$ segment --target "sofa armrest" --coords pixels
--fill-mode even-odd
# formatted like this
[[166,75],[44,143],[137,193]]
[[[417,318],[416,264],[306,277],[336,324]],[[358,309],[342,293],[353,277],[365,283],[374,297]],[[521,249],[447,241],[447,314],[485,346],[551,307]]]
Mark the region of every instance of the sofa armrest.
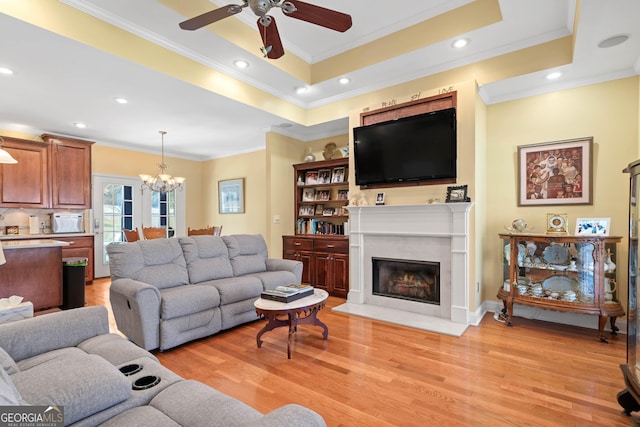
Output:
[[297,427],[301,426],[310,427],[326,427],[325,421],[319,414],[308,408],[295,404],[288,404],[270,412],[259,419],[247,424],[247,426],[256,427]]
[[266,262],[267,271],[288,271],[292,273],[296,276],[297,283],[301,283],[302,277],[303,267],[303,263],[299,261],[286,259],[282,259],[268,258]]
[[92,306],[52,313],[0,325],[0,346],[16,361],[61,348],[76,346],[86,340],[95,336],[109,333],[108,313],[105,306]]
[[123,333],[133,342],[146,350],[152,350],[159,347],[159,336],[161,295],[157,288],[149,284],[126,278],[113,280],[110,287],[110,300],[115,320],[119,331]]

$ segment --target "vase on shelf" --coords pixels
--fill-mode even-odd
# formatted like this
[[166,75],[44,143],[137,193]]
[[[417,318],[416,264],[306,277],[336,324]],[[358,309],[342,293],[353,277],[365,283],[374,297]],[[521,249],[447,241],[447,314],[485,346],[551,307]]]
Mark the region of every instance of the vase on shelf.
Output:
[[312,152],[312,148],[310,147],[308,147],[307,152],[304,158],[304,162],[306,163],[315,161],[316,159],[315,155]]
[[610,272],[611,272],[615,271],[616,267],[616,264],[612,261],[611,256],[611,252],[609,248],[607,251],[607,258],[604,265],[604,270]]

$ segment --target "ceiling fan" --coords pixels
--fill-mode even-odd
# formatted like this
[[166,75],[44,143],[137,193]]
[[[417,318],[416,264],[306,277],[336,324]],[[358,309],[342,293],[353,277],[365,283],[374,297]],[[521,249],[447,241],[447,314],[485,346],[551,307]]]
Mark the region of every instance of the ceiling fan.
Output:
[[259,31],[264,45],[261,49],[265,56],[271,59],[277,59],[284,55],[284,51],[276,24],[275,19],[267,13],[274,7],[281,8],[284,15],[337,31],[344,32],[352,26],[352,20],[350,15],[296,0],[244,0],[242,5],[230,4],[208,12],[182,22],[178,25],[185,30],[195,30],[241,12],[244,8],[248,7],[259,17],[257,22]]

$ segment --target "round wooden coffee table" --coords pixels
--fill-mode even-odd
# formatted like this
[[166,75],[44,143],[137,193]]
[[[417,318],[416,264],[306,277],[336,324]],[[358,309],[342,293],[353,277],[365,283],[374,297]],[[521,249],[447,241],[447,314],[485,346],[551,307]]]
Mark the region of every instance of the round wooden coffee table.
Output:
[[291,343],[293,334],[295,333],[299,324],[307,324],[319,326],[323,328],[323,339],[327,341],[328,335],[328,327],[317,318],[317,313],[326,306],[326,301],[328,297],[328,292],[320,289],[314,289],[314,294],[289,303],[285,303],[261,298],[255,301],[254,304],[257,314],[266,318],[268,322],[258,333],[256,338],[258,349],[262,344],[261,336],[266,332],[279,327],[288,326],[289,330],[288,336],[287,351],[288,358],[291,359]]

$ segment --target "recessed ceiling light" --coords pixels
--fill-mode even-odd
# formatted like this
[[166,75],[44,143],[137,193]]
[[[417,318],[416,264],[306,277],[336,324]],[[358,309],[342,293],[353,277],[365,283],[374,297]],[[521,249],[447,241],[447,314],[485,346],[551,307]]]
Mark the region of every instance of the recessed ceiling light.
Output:
[[549,73],[546,77],[547,79],[552,80],[556,79],[560,77],[561,77],[562,73],[560,72],[551,72],[553,73]]
[[8,75],[12,75],[13,73],[14,72],[10,69],[5,67],[0,67],[0,74]]
[[77,122],[73,123],[74,126],[78,128],[85,128],[88,126],[85,124],[80,122]]
[[628,34],[619,34],[621,35],[616,35],[605,39],[601,41],[598,45],[599,48],[608,48],[616,46],[621,44],[625,42],[629,39],[630,35]]
[[296,88],[296,93],[300,95],[304,94],[308,92],[308,87],[304,86],[303,86]]
[[125,98],[121,97],[117,97],[113,99],[115,100],[114,101],[120,104],[127,104],[128,102],[129,101]]
[[244,69],[249,67],[249,63],[247,61],[243,60],[238,60],[234,61],[234,63],[235,66],[241,69]]
[[351,79],[347,77],[343,77],[338,80],[340,84],[345,85],[349,83],[350,83]]
[[461,39],[457,39],[452,43],[452,47],[456,48],[460,48],[464,47],[469,44],[469,40],[465,38],[459,38]]

